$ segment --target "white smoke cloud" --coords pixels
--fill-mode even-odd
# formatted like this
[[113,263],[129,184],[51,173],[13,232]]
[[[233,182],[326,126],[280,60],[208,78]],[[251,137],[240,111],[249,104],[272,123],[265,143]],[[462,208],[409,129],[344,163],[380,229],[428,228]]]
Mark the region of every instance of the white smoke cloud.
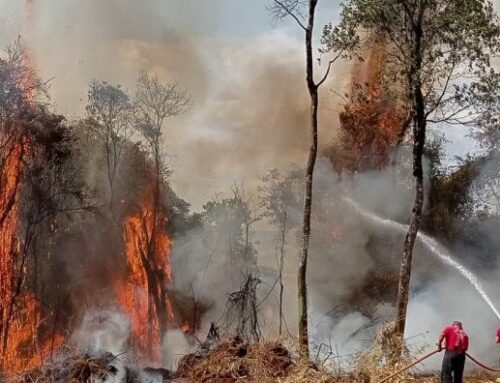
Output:
[[166,332],[163,338],[162,345],[163,361],[163,365],[170,370],[175,371],[179,360],[182,356],[187,354],[193,351],[193,346],[187,341],[186,336],[182,331],[178,330],[170,330]]
[[80,350],[87,350],[92,354],[99,354],[105,352],[110,352],[117,355],[127,350],[127,343],[130,335],[131,325],[129,317],[121,311],[111,309],[103,310],[96,309],[92,310],[88,310],[84,316],[81,325],[72,336],[72,340]]

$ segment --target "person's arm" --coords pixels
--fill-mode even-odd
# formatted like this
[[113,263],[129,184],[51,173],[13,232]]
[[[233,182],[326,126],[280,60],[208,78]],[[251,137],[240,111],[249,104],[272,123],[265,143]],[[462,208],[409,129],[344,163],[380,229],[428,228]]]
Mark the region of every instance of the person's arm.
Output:
[[465,335],[464,340],[464,352],[467,352],[469,347],[469,339],[468,335]]
[[445,330],[439,335],[437,344],[436,345],[438,350],[441,351],[443,349],[443,345],[442,344],[446,336],[445,331]]
[[495,340],[496,343],[500,343],[500,328],[498,328]]

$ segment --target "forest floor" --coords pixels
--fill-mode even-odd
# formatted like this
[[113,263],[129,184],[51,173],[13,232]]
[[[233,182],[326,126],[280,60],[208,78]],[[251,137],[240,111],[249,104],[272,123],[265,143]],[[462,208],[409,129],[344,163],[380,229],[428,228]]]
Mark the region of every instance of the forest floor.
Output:
[[[307,366],[300,366],[287,348],[278,342],[247,343],[237,340],[233,340],[221,343],[212,350],[203,350],[183,356],[179,361],[176,373],[168,372],[164,379],[148,379],[147,382],[220,383],[375,383],[391,372],[378,371],[376,379],[369,378],[370,374],[361,374],[354,370],[351,374],[335,375],[320,367],[311,364]],[[113,373],[106,361],[106,357],[94,358],[85,355],[76,355],[64,359],[59,365],[48,365],[8,381],[14,383],[86,383],[99,381],[114,382]],[[422,375],[417,376],[407,375],[392,379],[386,383],[440,383],[438,374]],[[464,383],[495,383],[497,377],[492,375],[479,373],[471,374],[464,379]],[[141,383],[141,372],[127,369],[126,382],[131,383]]]
[[[233,341],[222,343],[215,349],[202,358],[198,358],[193,354],[187,355],[180,360],[177,376],[191,382],[220,383],[262,382],[267,383],[314,383],[318,382],[329,383],[376,383],[379,379],[368,378],[356,372],[344,375],[334,375],[322,368],[312,365],[303,368],[299,367],[295,360],[287,349],[281,344],[277,342],[265,342],[254,344],[246,344],[241,342]],[[392,379],[386,383],[401,383],[405,382],[420,383],[440,383],[439,374],[422,374],[417,376],[407,375]],[[495,383],[497,376],[478,371],[470,374],[464,378],[464,383]],[[390,375],[391,371],[387,374],[381,373],[381,377]]]
[[[268,383],[314,383],[318,382],[327,383],[376,383],[379,379],[368,378],[366,374],[362,376],[355,371],[351,374],[335,375],[320,367],[312,365],[302,368],[297,363],[288,350],[281,344],[277,342],[265,342],[254,344],[248,344],[236,341],[221,343],[218,347],[201,358],[193,354],[187,355],[180,360],[176,376],[190,382],[219,383],[255,383],[259,382]],[[439,374],[422,375],[416,376],[408,375],[392,379],[386,383],[401,383],[405,382],[420,383],[440,383]],[[496,377],[478,372],[469,375],[464,379],[464,383],[495,383]],[[381,374],[381,376],[388,376],[389,374]]]

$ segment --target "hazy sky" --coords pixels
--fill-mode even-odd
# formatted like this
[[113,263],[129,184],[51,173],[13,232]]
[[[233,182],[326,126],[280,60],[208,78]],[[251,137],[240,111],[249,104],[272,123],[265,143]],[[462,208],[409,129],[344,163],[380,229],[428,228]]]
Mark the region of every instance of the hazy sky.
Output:
[[[86,83],[91,79],[105,77],[111,81],[116,80],[133,83],[136,76],[130,76],[129,70],[133,67],[135,72],[143,65],[148,65],[153,58],[133,56],[131,44],[156,45],[153,49],[172,56],[177,55],[184,58],[175,48],[194,49],[192,60],[197,59],[201,61],[202,70],[214,76],[218,68],[212,67],[210,61],[217,58],[223,48],[238,46],[242,49],[260,39],[278,39],[278,44],[272,48],[289,55],[284,44],[302,43],[302,33],[293,23],[287,22],[275,25],[266,8],[269,0],[94,0],[0,0],[0,43],[4,46],[20,35],[28,42],[35,58],[35,63],[44,78],[52,78],[54,101],[62,112],[80,114],[83,106],[79,101],[85,93],[85,88],[69,88],[66,81]],[[339,1],[323,0],[319,7],[318,30],[328,21],[333,21],[338,17]],[[178,63],[174,69],[171,62],[163,62],[159,60],[152,65],[170,70],[173,78],[181,65],[192,65],[192,62]],[[188,73],[190,77],[202,76],[207,73]],[[285,43],[279,39],[289,39]]]
[[[293,163],[304,163],[308,137],[305,127],[307,122],[307,101],[304,77],[304,56],[301,32],[291,20],[275,25],[266,9],[267,0],[0,0],[0,45],[4,46],[21,34],[32,52],[33,62],[43,79],[51,79],[51,100],[57,112],[76,118],[83,114],[89,81],[96,79],[122,84],[132,94],[139,69],[145,69],[168,81],[176,81],[191,93],[193,101],[190,111],[184,116],[168,122],[165,133],[170,165],[175,171],[172,182],[179,194],[199,208],[200,204],[216,192],[227,189],[235,182],[255,183],[258,176],[270,168]],[[327,87],[322,108],[320,141],[324,144],[333,138],[339,105]],[[340,0],[321,0],[318,12],[318,33],[324,23],[337,20]],[[450,154],[462,154],[471,149],[471,141],[465,138],[466,130],[456,129],[448,134]],[[331,81],[338,87],[346,76],[349,66],[345,64],[335,68]]]
[[[0,0],[0,44],[4,46],[21,34],[32,52],[33,62],[43,79],[51,79],[51,101],[57,111],[76,118],[83,114],[89,81],[96,79],[122,84],[133,95],[138,69],[145,69],[168,81],[176,81],[191,93],[193,101],[190,111],[184,116],[168,122],[165,133],[170,163],[175,172],[172,182],[179,194],[197,207],[216,192],[228,189],[235,182],[255,183],[258,176],[270,168],[304,161],[308,135],[304,127],[307,110],[302,35],[296,25],[286,21],[275,26],[266,8],[269,0],[219,0],[201,1],[187,0]],[[319,8],[318,27],[338,17],[338,1],[323,0]],[[325,143],[332,136],[335,113],[330,107],[330,115],[325,121]]]

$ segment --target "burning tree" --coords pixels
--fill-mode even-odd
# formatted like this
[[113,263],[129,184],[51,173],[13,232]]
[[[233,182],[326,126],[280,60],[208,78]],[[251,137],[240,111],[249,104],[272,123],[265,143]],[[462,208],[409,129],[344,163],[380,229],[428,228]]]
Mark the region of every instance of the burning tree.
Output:
[[27,64],[27,58],[26,53],[18,40],[15,45],[8,48],[6,58],[0,60],[0,124],[0,230],[0,272],[2,276],[0,284],[0,368],[3,369],[12,356],[12,344],[17,344],[25,326],[23,314],[21,311],[26,277],[27,254],[22,252],[22,245],[17,237],[21,229],[20,216],[21,184],[25,169],[25,158],[27,154],[29,142],[29,136],[27,126],[27,118],[31,111],[33,102],[38,94],[44,91],[43,85],[34,72]]
[[405,327],[414,243],[421,223],[424,198],[423,171],[422,161],[428,123],[454,124],[467,123],[479,116],[472,107],[474,97],[463,97],[479,83],[480,79],[489,74],[491,55],[498,51],[500,29],[491,2],[485,0],[461,1],[425,0],[409,1],[351,0],[344,9],[342,23],[371,31],[382,40],[378,48],[387,53],[388,66],[387,79],[401,87],[401,92],[410,108],[413,140],[413,174],[415,181],[415,200],[405,241],[401,264],[396,312],[396,332],[402,340]]
[[[53,306],[43,303],[42,284],[39,280],[44,263],[39,252],[43,247],[38,244],[55,238],[60,217],[84,209],[84,197],[71,157],[72,143],[70,130],[64,123],[64,117],[49,113],[45,106],[39,102],[39,96],[45,94],[45,86],[29,65],[26,52],[19,41],[8,49],[6,59],[0,61],[0,267],[0,370],[9,371],[28,367],[46,356],[60,342],[56,338],[58,334],[48,328],[47,319],[54,314]],[[46,244],[45,249],[50,258],[50,245]]]
[[325,150],[325,154],[330,158],[334,167],[339,174],[346,170],[351,172],[375,169],[381,169],[392,163],[391,158],[396,160],[399,146],[401,145],[410,121],[406,100],[399,94],[400,89],[384,80],[387,74],[387,54],[381,46],[382,42],[373,35],[365,44],[363,61],[353,65],[351,77],[350,91],[346,96],[346,102],[339,116],[340,124],[340,130],[338,136],[332,144]]
[[148,182],[143,187],[135,213],[126,217],[123,224],[125,236],[125,251],[130,274],[125,288],[119,288],[120,299],[128,313],[132,316],[134,333],[139,351],[154,360],[158,361],[161,336],[175,320],[171,298],[167,293],[167,285],[172,281],[172,277],[169,258],[171,242],[167,229],[167,210],[165,204],[166,191],[163,186],[168,173],[163,160],[163,132],[166,119],[185,113],[189,100],[187,93],[176,85],[161,83],[157,78],[141,72],[138,80],[135,104],[136,116],[135,127],[146,143],[146,149],[152,159],[152,164],[147,171]]

